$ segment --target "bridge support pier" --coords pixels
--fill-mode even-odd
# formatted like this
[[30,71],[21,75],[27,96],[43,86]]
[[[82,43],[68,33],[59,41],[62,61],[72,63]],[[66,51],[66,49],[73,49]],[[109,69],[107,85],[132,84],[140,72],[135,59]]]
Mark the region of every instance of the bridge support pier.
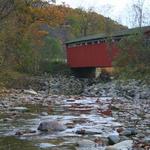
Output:
[[73,75],[80,78],[95,78],[96,76],[96,68],[94,67],[84,67],[80,68],[71,68]]

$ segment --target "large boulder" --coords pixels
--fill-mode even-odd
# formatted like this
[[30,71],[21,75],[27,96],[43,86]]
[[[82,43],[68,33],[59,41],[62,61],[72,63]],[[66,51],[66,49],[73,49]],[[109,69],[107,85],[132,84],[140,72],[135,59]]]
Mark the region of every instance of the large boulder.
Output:
[[38,127],[38,130],[43,131],[62,131],[66,129],[66,126],[59,122],[54,120],[55,121],[45,121],[40,123]]

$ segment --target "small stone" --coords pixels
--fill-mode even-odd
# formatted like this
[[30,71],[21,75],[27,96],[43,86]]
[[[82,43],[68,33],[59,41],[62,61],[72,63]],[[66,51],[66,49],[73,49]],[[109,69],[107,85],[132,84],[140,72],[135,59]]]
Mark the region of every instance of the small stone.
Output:
[[136,135],[137,134],[137,130],[134,128],[126,128],[121,134],[121,135],[128,136]]
[[74,126],[75,126],[73,122],[69,122],[66,124],[67,128],[74,128]]
[[47,121],[41,122],[38,128],[38,130],[43,131],[62,131],[66,129],[66,126],[57,121],[53,120],[55,121]]
[[145,137],[143,140],[144,143],[146,144],[150,144],[150,135],[149,137]]
[[13,120],[10,118],[4,118],[3,121],[6,122],[11,122]]
[[26,94],[37,95],[37,92],[31,89],[29,90],[24,90],[25,95]]
[[84,130],[80,129],[82,130],[78,130],[74,133],[84,135],[85,134],[85,130]]
[[125,130],[120,134],[126,136],[131,136],[131,131],[129,130]]
[[78,147],[86,147],[90,148],[95,146],[95,142],[92,142],[94,141],[83,139],[85,140],[81,140],[77,142]]
[[116,144],[112,146],[107,146],[105,150],[128,150],[132,149],[133,141],[131,140],[127,140]]
[[135,136],[139,138],[144,138],[145,136],[145,134],[141,133],[140,133]]
[[18,136],[24,135],[23,134],[23,132],[19,131],[18,131],[14,134]]
[[97,137],[94,141],[96,145],[94,146],[104,146],[105,144],[105,143],[104,139],[102,139],[99,137]]
[[48,116],[48,113],[46,112],[42,112],[41,115],[44,116]]
[[115,130],[119,133],[123,132],[123,128],[118,128]]
[[120,140],[119,136],[115,135],[111,135],[108,137],[108,141],[109,145],[112,145],[118,143]]
[[36,133],[36,130],[32,130],[28,133]]
[[129,137],[125,136],[120,136],[120,141],[130,140],[129,139]]
[[10,111],[16,111],[21,112],[25,112],[29,109],[25,107],[13,107],[15,108],[11,108]]
[[144,117],[149,119],[150,118],[150,114],[146,113],[145,115],[146,116]]
[[137,130],[134,128],[129,128],[127,129],[131,131],[131,135],[136,135],[137,134]]

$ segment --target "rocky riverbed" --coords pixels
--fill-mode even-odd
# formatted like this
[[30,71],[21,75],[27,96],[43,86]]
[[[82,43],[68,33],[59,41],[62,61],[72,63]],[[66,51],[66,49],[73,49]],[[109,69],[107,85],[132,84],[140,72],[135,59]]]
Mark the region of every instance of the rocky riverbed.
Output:
[[[114,81],[106,83],[101,83],[95,80],[79,80],[72,77],[70,79],[57,77],[48,79],[42,81],[41,85],[38,85],[38,89],[33,88],[34,90],[28,88],[24,89],[12,89],[8,90],[4,89],[0,91],[0,150],[29,150],[49,149],[54,150],[125,150],[129,150],[133,149],[138,150],[149,150],[150,148],[150,102],[149,95],[150,97],[150,90],[149,86],[140,81],[131,80],[126,82],[120,81]],[[45,125],[45,122],[47,122],[46,126],[42,127],[39,124]],[[45,129],[43,130],[37,130],[39,129]]]

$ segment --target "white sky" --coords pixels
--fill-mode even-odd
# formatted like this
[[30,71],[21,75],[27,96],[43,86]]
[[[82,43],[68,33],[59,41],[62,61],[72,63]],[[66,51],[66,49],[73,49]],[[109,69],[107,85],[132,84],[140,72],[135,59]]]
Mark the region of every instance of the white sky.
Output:
[[[111,18],[125,25],[132,26],[130,25],[129,25],[129,21],[128,17],[129,15],[127,11],[129,9],[127,9],[131,4],[134,0],[56,0],[57,2],[57,4],[62,4],[63,1],[71,7],[75,8],[79,7],[83,7],[83,8],[87,9],[92,7],[95,11]],[[150,0],[145,0],[145,7],[150,8]],[[110,9],[105,6],[111,6]]]

